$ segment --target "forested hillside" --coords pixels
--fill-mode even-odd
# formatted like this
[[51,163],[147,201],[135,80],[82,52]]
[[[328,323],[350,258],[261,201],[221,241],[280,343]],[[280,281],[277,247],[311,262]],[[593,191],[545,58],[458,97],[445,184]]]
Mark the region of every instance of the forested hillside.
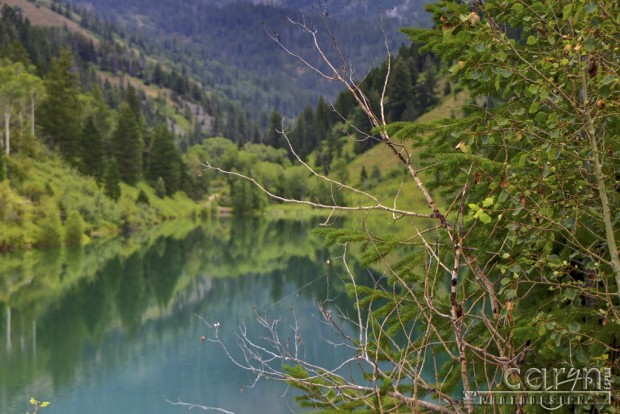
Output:
[[[93,2],[74,0],[70,2],[79,5],[81,14],[90,8],[120,25],[128,38],[152,55],[175,62],[180,70],[197,75],[205,87],[236,103],[263,127],[267,125],[264,108],[274,108],[288,117],[298,114],[308,102],[317,103],[319,96],[335,97],[334,86],[323,81],[305,68],[300,68],[267,34],[273,34],[284,44],[297,53],[309,56],[312,47],[308,35],[286,22],[287,17],[298,20],[305,19],[309,26],[321,27],[328,22],[347,56],[352,62],[360,79],[365,75],[370,67],[382,63],[385,50],[379,19],[380,13],[399,3],[402,7],[397,16],[420,25],[428,24],[428,18],[421,10],[420,2],[391,1],[381,5],[367,2],[355,7],[345,2],[329,2],[325,9],[310,1],[261,4],[244,2],[188,1],[165,0],[155,3],[143,0],[108,0]],[[384,20],[384,27],[391,47],[396,50],[406,39],[398,31],[397,19],[388,15]],[[328,49],[328,54],[334,55],[336,50]],[[327,38],[325,31],[319,31],[322,37]],[[300,8],[305,10],[303,17]]]
[[[263,209],[269,202],[256,188],[230,176],[224,180],[210,171],[204,172],[204,161],[220,162],[244,174],[254,174],[270,183],[268,187],[288,195],[327,203],[348,201],[317,181],[313,181],[301,167],[294,167],[288,143],[278,131],[284,127],[291,142],[300,155],[328,175],[341,178],[348,175],[347,165],[354,157],[375,145],[376,139],[359,133],[370,125],[348,94],[343,92],[334,99],[334,105],[321,98],[315,108],[308,104],[297,118],[290,121],[273,108],[264,130],[247,118],[239,106],[209,92],[202,83],[169,64],[130,46],[132,41],[112,24],[86,11],[55,1],[49,10],[41,8],[50,17],[80,22],[80,30],[57,27],[32,27],[18,8],[3,8],[4,53],[7,82],[17,88],[21,103],[7,106],[8,113],[19,112],[5,123],[5,165],[20,159],[35,158],[50,150],[83,175],[92,177],[111,200],[121,197],[119,181],[133,187],[143,181],[149,183],[159,197],[171,196],[180,190],[196,200],[210,197],[224,207],[233,207],[236,214],[246,214]],[[388,118],[414,119],[436,103],[440,92],[437,60],[431,55],[420,54],[416,45],[401,49],[395,61],[392,80],[388,87]],[[385,62],[370,72],[359,85],[377,105],[387,68]],[[138,202],[149,205],[149,191],[123,203],[125,210],[135,212],[130,206]],[[6,169],[11,186],[16,189],[18,167]],[[208,140],[203,142],[204,137],[222,135],[231,141]],[[350,136],[357,137],[354,147],[346,144]],[[125,213],[125,222],[132,222],[132,213]],[[29,245],[32,241],[23,241],[17,244]],[[62,206],[62,215],[70,206]],[[81,216],[93,216],[84,210]],[[189,149],[186,157],[180,154]]]
[[2,112],[2,151],[0,155],[0,204],[0,250],[21,248],[35,245],[43,247],[82,242],[85,232],[92,236],[123,230],[128,231],[135,227],[173,217],[192,214],[199,208],[186,194],[194,194],[193,182],[169,129],[164,104],[159,105],[127,83],[116,86],[104,81],[94,64],[97,60],[97,50],[92,41],[78,34],[63,29],[33,27],[18,10],[4,6],[0,12],[0,108]]

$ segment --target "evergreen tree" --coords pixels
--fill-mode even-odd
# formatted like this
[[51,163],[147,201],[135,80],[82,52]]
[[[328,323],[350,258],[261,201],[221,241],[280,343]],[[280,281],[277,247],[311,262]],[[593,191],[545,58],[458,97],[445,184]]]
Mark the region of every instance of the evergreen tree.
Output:
[[180,155],[174,143],[174,138],[172,133],[167,129],[165,125],[161,125],[155,132],[151,152],[149,175],[150,180],[154,182],[161,178],[165,181],[166,194],[171,195],[180,189],[181,179],[181,162]]
[[317,105],[315,113],[314,126],[314,130],[316,135],[316,139],[319,143],[322,140],[326,139],[329,132],[333,123],[332,113],[329,107],[325,102],[322,96]]
[[306,127],[305,133],[303,137],[302,145],[304,156],[307,156],[316,149],[319,139],[317,136],[315,128],[315,115],[314,110],[311,105],[307,105],[304,109],[302,116],[304,119],[305,129]]
[[282,121],[283,121],[282,115],[276,110],[273,110],[270,115],[269,120],[269,124],[268,129],[264,143],[271,146],[275,148],[288,148],[284,145],[284,139],[278,131],[281,131],[283,127]]
[[81,134],[80,120],[81,116],[81,106],[79,102],[79,87],[77,70],[71,54],[68,50],[63,49],[58,57],[52,60],[51,68],[46,80],[46,97],[41,106],[40,124],[42,128],[44,136],[59,149],[64,158],[75,164],[79,163],[78,158],[81,152],[80,138]]
[[105,167],[104,149],[102,137],[100,132],[96,126],[94,118],[92,115],[87,118],[82,131],[82,158],[81,169],[83,173],[95,177],[99,181],[103,178]]
[[[308,140],[308,129],[306,121],[306,117],[302,115],[303,116],[299,116],[297,120],[294,128],[290,135],[291,144],[298,154],[303,160],[307,155],[307,149],[306,144]],[[291,152],[288,156],[293,160],[294,156]]]
[[118,122],[117,127],[112,136],[111,144],[112,154],[117,161],[120,174],[122,180],[131,185],[136,184],[141,177],[143,158],[143,143],[139,125],[131,108],[127,103],[123,103],[119,111]]
[[150,201],[147,194],[142,190],[140,190],[136,200],[136,204],[139,204],[150,205]]
[[112,158],[106,164],[106,169],[104,177],[104,191],[107,196],[116,202],[120,198],[121,194],[121,190],[120,183],[121,178],[118,166],[116,159]]
[[242,146],[246,142],[249,140],[249,136],[247,122],[244,114],[241,110],[237,115],[235,120],[237,136],[234,138],[237,143]]
[[133,87],[131,83],[128,82],[124,97],[125,101],[131,109],[137,121],[140,125],[142,116],[141,104],[141,100],[138,95],[137,90]]
[[409,67],[408,60],[400,58],[396,60],[390,80],[389,85],[389,98],[387,112],[388,120],[403,120],[403,114],[411,102],[416,102],[414,91],[415,80]]
[[364,186],[367,184],[368,176],[365,166],[362,166],[362,167],[360,175],[360,183],[363,187]]

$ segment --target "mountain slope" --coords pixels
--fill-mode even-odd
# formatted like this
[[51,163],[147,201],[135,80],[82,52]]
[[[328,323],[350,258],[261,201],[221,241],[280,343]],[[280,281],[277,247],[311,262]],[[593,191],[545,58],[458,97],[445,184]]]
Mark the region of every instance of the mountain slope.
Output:
[[[332,97],[338,92],[333,84],[322,81],[282,50],[266,33],[272,34],[288,47],[315,64],[320,65],[311,37],[298,27],[287,22],[287,18],[300,19],[305,18],[309,26],[320,28],[321,40],[330,56],[337,56],[336,51],[331,49],[322,18],[312,6],[316,2],[308,0],[267,1],[239,2],[228,0],[161,0],[155,3],[148,0],[71,0],[70,2],[97,12],[120,25],[128,34],[139,39],[149,53],[170,60],[189,73],[196,74],[205,85],[240,105],[257,121],[263,113],[275,108],[287,116],[295,116],[309,103],[315,103],[321,95]],[[370,67],[386,58],[378,7],[370,1],[354,2],[335,1],[328,3],[329,23],[346,57],[356,69],[358,77],[363,77]],[[397,29],[404,24],[418,26],[429,24],[421,10],[422,1],[391,0],[385,3],[390,7],[400,7],[391,10],[383,23],[393,51],[406,39]],[[303,17],[300,8],[306,11]]]

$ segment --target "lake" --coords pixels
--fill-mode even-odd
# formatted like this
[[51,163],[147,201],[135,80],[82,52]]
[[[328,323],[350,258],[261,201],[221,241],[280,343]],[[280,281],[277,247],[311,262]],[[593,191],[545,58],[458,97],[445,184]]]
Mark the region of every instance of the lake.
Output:
[[218,344],[210,341],[216,332],[204,323],[219,323],[218,335],[236,357],[240,356],[235,337],[244,322],[250,338],[259,338],[266,333],[255,320],[255,312],[272,319],[280,319],[281,338],[295,336],[291,328],[295,320],[300,324],[303,350],[308,360],[330,367],[350,355],[348,350],[325,343],[334,333],[318,312],[317,303],[326,299],[335,316],[338,309],[352,309],[351,299],[342,293],[344,273],[337,258],[343,251],[324,249],[322,237],[311,234],[314,224],[306,221],[244,219],[240,220],[212,220],[205,222],[174,222],[128,237],[95,242],[85,247],[51,251],[35,251],[0,256],[0,413],[22,413],[32,409],[28,402],[31,396],[51,402],[51,406],[40,409],[39,413],[83,414],[108,413],[182,413],[187,409],[166,403],[166,398],[220,408],[237,413],[284,413],[300,411],[294,399],[296,392],[282,383],[261,381],[251,389],[254,377],[232,363]]

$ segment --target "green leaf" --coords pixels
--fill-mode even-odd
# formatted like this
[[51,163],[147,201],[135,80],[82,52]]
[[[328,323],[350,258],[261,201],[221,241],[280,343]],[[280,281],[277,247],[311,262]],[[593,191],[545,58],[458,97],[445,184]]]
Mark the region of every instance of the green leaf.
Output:
[[482,223],[487,224],[491,223],[492,219],[487,213],[483,212],[479,215],[479,219]]
[[587,13],[594,13],[597,9],[598,5],[594,2],[590,2],[588,3],[587,3],[584,9],[586,12]]
[[568,4],[564,6],[563,11],[563,19],[566,20],[571,16],[572,12],[572,7],[573,7],[572,3],[568,3]]
[[594,38],[590,38],[586,40],[584,44],[584,49],[589,52],[595,49],[597,45],[596,41]]
[[506,298],[508,299],[512,299],[516,297],[516,291],[513,289],[508,289],[510,290],[506,290],[505,295]]
[[538,331],[538,335],[542,337],[543,336],[545,335],[546,331],[546,327],[544,325],[540,325]]
[[498,201],[501,203],[507,200],[507,199],[509,195],[507,191],[503,190],[499,195],[498,197]]
[[603,98],[608,98],[611,94],[611,90],[608,85],[604,85],[600,88],[599,89],[599,95]]
[[539,102],[537,101],[533,101],[529,109],[529,113],[532,114],[537,113],[539,108]]
[[527,40],[527,44],[530,45],[536,45],[534,44],[538,43],[538,38],[534,36],[528,36]]
[[574,299],[576,296],[576,291],[572,288],[567,288],[564,292],[564,297],[570,300],[574,300]]
[[493,205],[494,203],[494,198],[490,197],[487,197],[483,202],[483,207],[487,208]]
[[37,405],[38,403],[38,401],[33,397],[31,397],[30,402],[31,405]]
[[43,401],[40,405],[40,407],[46,407],[50,405],[50,402],[46,401],[44,403]]
[[568,329],[570,333],[576,333],[580,331],[580,324],[577,322],[573,322],[569,324]]
[[467,205],[471,210],[476,211],[477,211],[481,208],[476,204],[471,203]]

